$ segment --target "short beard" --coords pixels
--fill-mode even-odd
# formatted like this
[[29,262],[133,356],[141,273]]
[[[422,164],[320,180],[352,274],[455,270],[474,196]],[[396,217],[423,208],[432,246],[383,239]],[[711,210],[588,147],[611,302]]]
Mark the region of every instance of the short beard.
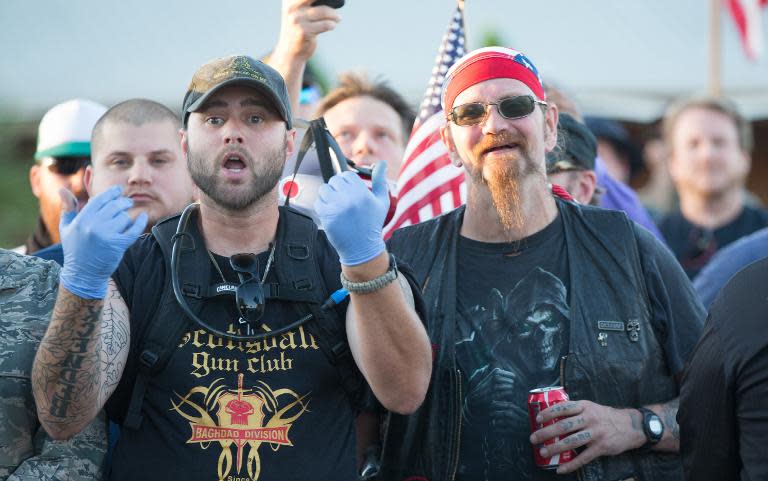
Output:
[[490,147],[514,143],[519,144],[518,153],[514,153],[501,158],[496,158],[487,163],[483,163],[472,175],[475,181],[480,181],[488,187],[493,202],[502,225],[507,232],[519,231],[524,227],[525,219],[521,200],[523,181],[528,177],[541,171],[533,159],[527,141],[524,137],[515,135],[508,131],[502,131],[498,134],[486,135],[473,150],[476,159],[482,158],[482,153]]
[[232,147],[225,148],[227,152],[235,151],[245,158],[246,168],[253,174],[250,188],[239,192],[231,192],[227,190],[223,180],[218,174],[220,154],[213,159],[207,158],[188,147],[188,155],[187,164],[192,179],[200,190],[217,204],[229,211],[241,211],[250,207],[262,199],[275,188],[281,177],[284,164],[287,141],[287,134],[281,146],[270,151],[263,150],[260,164],[254,161],[253,157],[244,149]]

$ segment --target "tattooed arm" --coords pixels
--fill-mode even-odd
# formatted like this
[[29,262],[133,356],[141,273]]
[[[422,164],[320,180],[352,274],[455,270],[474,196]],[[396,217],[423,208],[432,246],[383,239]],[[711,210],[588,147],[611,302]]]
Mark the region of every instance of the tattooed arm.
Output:
[[[619,409],[601,405],[588,401],[568,401],[548,408],[540,413],[543,423],[556,418],[563,419],[532,434],[530,440],[536,446],[555,436],[560,436],[561,440],[542,449],[542,455],[546,457],[571,449],[584,448],[572,461],[558,467],[557,474],[563,474],[573,472],[595,459],[604,456],[611,456],[642,447],[647,441],[642,425],[642,414],[636,409]],[[676,421],[678,402],[677,398],[666,403],[646,406],[660,416],[665,426],[663,437],[652,449],[657,451],[679,452],[679,428]]]
[[59,290],[51,321],[34,360],[32,375],[32,386],[40,422],[53,439],[67,439],[83,429],[94,419],[116,387],[122,375],[129,348],[129,311],[114,283],[111,279],[105,300],[87,300],[75,295],[62,286]]

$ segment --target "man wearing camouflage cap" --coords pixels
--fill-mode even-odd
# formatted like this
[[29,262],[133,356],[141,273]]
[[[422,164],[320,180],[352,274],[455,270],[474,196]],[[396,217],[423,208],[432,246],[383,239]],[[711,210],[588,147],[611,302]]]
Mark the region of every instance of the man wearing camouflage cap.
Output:
[[106,450],[106,429],[103,415],[96,418],[78,435],[67,441],[55,441],[47,435],[38,421],[30,380],[33,358],[47,326],[54,303],[58,284],[59,268],[55,263],[0,249],[0,375],[0,481],[43,480],[97,480],[102,478],[102,463]]
[[[248,56],[231,56],[209,62],[196,71],[183,102],[182,150],[201,201],[153,227],[152,235],[136,240],[148,221],[145,212],[134,219],[127,212],[135,204],[116,186],[92,198],[80,213],[64,212],[62,225],[64,257],[59,293],[52,320],[36,359],[33,375],[41,422],[54,438],[67,438],[82,429],[105,404],[109,416],[124,426],[113,458],[112,479],[134,480],[174,478],[265,481],[332,479],[336,481],[355,481],[354,417],[360,398],[367,394],[365,381],[384,407],[400,413],[414,412],[425,396],[431,370],[431,353],[425,330],[413,306],[420,299],[385,248],[381,228],[389,205],[384,165],[374,169],[371,192],[354,172],[341,173],[321,188],[316,210],[325,230],[320,231],[309,218],[277,204],[277,186],[285,160],[295,148],[291,111],[284,80],[274,69]],[[163,332],[159,342],[147,342]],[[153,371],[162,358],[165,365]]]
[[[699,334],[705,314],[682,270],[666,249],[646,231],[628,220],[625,214],[573,203],[554,196],[546,175],[546,156],[558,143],[558,108],[546,98],[539,73],[526,55],[508,48],[490,47],[467,53],[447,73],[443,88],[443,108],[447,120],[440,133],[454,164],[464,167],[467,184],[467,205],[430,221],[393,232],[388,248],[411,265],[423,291],[435,361],[429,393],[418,413],[408,416],[390,415],[383,449],[382,478],[401,480],[569,480],[681,479],[676,418],[679,373]],[[572,400],[541,411],[541,424],[558,417],[563,419],[532,434],[527,409],[527,395],[531,389],[562,385]],[[534,465],[534,448],[555,461],[556,471]],[[571,462],[557,463],[560,452],[575,449],[577,453]],[[558,434],[562,441],[542,446]]]

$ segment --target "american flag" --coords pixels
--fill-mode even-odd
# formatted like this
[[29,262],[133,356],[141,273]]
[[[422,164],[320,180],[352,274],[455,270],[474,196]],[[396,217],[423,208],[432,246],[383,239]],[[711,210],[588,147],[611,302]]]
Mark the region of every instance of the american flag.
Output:
[[763,10],[768,7],[768,0],[727,0],[726,4],[735,22],[747,55],[750,59],[755,60],[761,55],[763,48],[763,40],[764,34],[762,28],[763,23],[762,18]]
[[459,0],[458,5],[441,43],[429,83],[404,154],[404,160],[398,176],[398,202],[393,219],[385,228],[385,237],[389,237],[395,229],[424,221],[449,211],[464,203],[466,199],[466,187],[464,181],[464,170],[451,164],[447,150],[440,138],[439,129],[445,120],[441,107],[442,85],[447,72],[454,62],[465,54],[465,35],[463,13],[463,0]]

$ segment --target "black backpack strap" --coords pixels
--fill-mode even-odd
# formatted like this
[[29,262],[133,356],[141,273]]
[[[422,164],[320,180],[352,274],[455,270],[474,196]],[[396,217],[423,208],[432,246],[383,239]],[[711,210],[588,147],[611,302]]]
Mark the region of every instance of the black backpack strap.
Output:
[[[191,323],[178,307],[174,292],[170,285],[172,244],[175,237],[179,218],[173,217],[153,227],[152,233],[162,252],[165,265],[165,273],[164,288],[160,303],[138,344],[138,363],[136,377],[123,426],[130,429],[138,429],[142,421],[141,410],[149,379],[164,369],[176,349],[177,343]],[[201,286],[207,286],[210,279],[210,263],[204,244],[194,221],[190,221],[187,227],[187,234],[181,238],[181,264],[183,284],[182,290],[189,297],[188,302],[191,308],[198,312],[202,306]],[[195,269],[184,269],[184,265],[193,265]]]
[[311,313],[315,318],[305,326],[318,340],[318,345],[328,359],[336,368],[345,391],[351,399],[355,399],[362,387],[362,377],[355,363],[348,344],[346,332],[346,323],[344,319],[340,319],[335,308],[324,309],[320,308],[326,299],[326,294],[329,290],[322,275],[319,258],[314,250],[317,236],[317,227],[311,218],[288,207],[280,207],[281,220],[277,238],[278,248],[275,255],[275,265],[279,283],[294,289],[311,292],[316,301],[309,303],[299,303],[302,314]]

